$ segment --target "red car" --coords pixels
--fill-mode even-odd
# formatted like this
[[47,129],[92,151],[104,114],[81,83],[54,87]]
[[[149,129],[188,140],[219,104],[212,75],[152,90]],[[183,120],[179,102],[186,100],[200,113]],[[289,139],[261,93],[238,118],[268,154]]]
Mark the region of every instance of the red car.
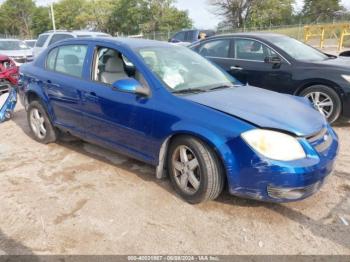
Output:
[[18,68],[13,60],[7,56],[3,55],[0,55],[0,95],[6,92],[8,92],[11,86],[15,86],[17,85],[18,77]]

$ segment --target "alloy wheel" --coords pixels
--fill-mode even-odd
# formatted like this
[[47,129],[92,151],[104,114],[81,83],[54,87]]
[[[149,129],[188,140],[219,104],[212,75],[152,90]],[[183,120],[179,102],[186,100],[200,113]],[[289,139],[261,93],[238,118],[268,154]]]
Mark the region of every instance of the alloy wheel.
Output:
[[334,105],[332,99],[326,94],[322,92],[312,92],[308,94],[305,97],[309,99],[317,110],[327,118],[329,118],[332,114],[334,109]]
[[45,124],[45,120],[43,116],[37,108],[33,108],[30,113],[30,123],[32,130],[36,136],[40,139],[44,139],[46,135],[47,132]]
[[193,152],[190,148],[184,145],[179,145],[176,149],[173,154],[172,159],[173,175],[174,174],[176,182],[181,189],[183,191],[189,194],[195,194],[198,190],[200,186],[201,179],[199,163],[197,158]]

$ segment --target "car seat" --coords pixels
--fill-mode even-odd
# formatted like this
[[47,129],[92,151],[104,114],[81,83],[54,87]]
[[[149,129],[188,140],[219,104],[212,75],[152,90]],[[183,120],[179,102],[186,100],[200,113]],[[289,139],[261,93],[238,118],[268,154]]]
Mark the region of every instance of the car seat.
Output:
[[125,72],[124,68],[124,64],[121,58],[114,56],[110,57],[109,57],[105,65],[104,71],[102,72],[101,73],[101,81],[105,83],[111,84],[117,81],[118,80],[128,78],[128,76]]

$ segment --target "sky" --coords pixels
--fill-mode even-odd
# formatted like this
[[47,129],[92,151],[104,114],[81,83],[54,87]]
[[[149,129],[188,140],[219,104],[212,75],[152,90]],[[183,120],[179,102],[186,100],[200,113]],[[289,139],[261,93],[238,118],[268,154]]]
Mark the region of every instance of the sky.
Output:
[[[176,6],[180,9],[189,11],[189,15],[191,19],[192,19],[194,23],[194,27],[202,29],[214,29],[221,20],[221,18],[214,15],[209,11],[214,9],[208,4],[209,0],[177,0]],[[303,0],[296,0],[296,6],[297,10],[301,9],[303,5]],[[350,0],[342,0],[342,4],[346,7],[350,9]]]
[[[216,16],[211,12],[214,9],[208,4],[209,0],[176,0],[176,7],[183,10],[188,10],[190,18],[194,21],[194,27],[202,29],[215,29],[217,25],[222,19]],[[40,5],[46,5],[52,2],[55,2],[55,0],[37,0],[36,2]],[[296,7],[299,11],[301,9],[303,4],[303,0],[296,0]],[[346,7],[350,9],[350,0],[342,0],[342,4]],[[0,0],[0,3],[4,1],[5,0]]]

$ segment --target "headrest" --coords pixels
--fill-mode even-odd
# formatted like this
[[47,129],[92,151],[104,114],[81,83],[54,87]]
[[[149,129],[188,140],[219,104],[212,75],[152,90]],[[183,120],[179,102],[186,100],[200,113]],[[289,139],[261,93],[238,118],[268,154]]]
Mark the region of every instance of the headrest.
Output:
[[79,64],[79,58],[77,56],[73,55],[65,55],[64,58],[64,65],[75,65]]
[[115,56],[113,56],[109,58],[108,59],[105,66],[105,72],[115,73],[120,72],[124,72],[124,65],[122,59]]
[[260,51],[262,45],[260,44],[262,43],[256,42],[255,41],[251,47],[251,51],[254,52]]

